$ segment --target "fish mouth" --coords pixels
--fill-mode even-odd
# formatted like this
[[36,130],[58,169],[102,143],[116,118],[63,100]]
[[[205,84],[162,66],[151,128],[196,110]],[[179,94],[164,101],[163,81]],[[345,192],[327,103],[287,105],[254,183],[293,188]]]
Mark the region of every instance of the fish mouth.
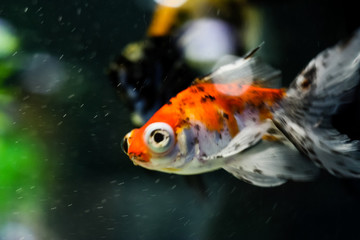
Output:
[[128,154],[128,155],[130,159],[133,163],[133,164],[137,166],[139,165],[143,166],[146,161],[141,158],[140,156],[131,154]]

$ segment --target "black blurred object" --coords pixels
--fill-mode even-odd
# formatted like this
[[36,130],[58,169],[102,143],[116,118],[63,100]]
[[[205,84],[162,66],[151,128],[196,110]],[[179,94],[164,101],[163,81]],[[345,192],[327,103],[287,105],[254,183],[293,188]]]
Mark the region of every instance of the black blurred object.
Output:
[[170,36],[163,36],[161,37],[152,37],[147,39],[142,42],[128,45],[123,54],[110,64],[109,77],[118,94],[133,113],[132,118],[132,122],[136,125],[141,125],[152,116],[152,114],[173,96],[182,90],[186,88],[197,75],[196,71],[193,70],[184,62],[180,52],[176,45],[176,40]]
[[243,52],[243,27],[244,12],[245,2],[229,0],[192,0],[174,8],[161,4],[156,5],[144,39],[138,42],[128,44],[117,59],[111,63],[108,74],[121,99],[128,107],[131,112],[131,120],[134,125],[141,126],[165,103],[179,92],[189,86],[194,79],[211,71],[212,67],[219,58],[228,54],[236,55]]

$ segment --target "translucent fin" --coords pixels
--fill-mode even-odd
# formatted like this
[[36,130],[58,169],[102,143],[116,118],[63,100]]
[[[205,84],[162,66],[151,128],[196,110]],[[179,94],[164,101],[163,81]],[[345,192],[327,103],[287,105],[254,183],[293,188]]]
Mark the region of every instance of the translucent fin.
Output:
[[247,126],[238,133],[230,142],[226,147],[216,154],[201,158],[203,159],[201,160],[207,161],[213,159],[224,158],[228,158],[238,154],[239,153],[253,146],[259,142],[267,130],[271,125],[269,121],[267,121],[262,124],[255,124],[248,126]]
[[[325,50],[316,56],[300,74],[296,78],[291,85],[288,91],[289,97],[299,98],[319,107],[323,107],[327,110],[326,113],[331,114],[336,111],[338,106],[351,100],[350,94],[354,92],[354,87],[358,85],[359,81],[360,41],[360,28],[351,39],[340,43],[334,47]],[[332,106],[331,112],[328,112],[330,106]]]
[[[220,67],[212,73],[205,77],[201,79],[196,79],[192,84],[203,83],[237,83],[243,85],[258,85],[263,87],[274,88],[279,88],[281,85],[281,72],[277,70],[266,64],[257,58],[252,56],[256,52],[255,50],[243,58],[238,58],[231,63],[224,65]],[[220,64],[216,64],[216,66],[221,65],[221,62],[228,62],[229,59],[234,60],[234,57],[228,56],[224,59],[220,59]]]
[[255,172],[246,171],[240,168],[233,167],[229,166],[230,167],[223,168],[237,178],[244,181],[245,182],[256,186],[263,187],[273,187],[281,185],[287,182],[287,181],[288,180],[275,177],[271,177],[263,175],[259,173]]
[[229,159],[223,168],[227,171],[231,173],[236,177],[254,185],[264,187],[271,187],[280,185],[284,183],[288,180],[301,181],[308,181],[314,179],[318,173],[318,169],[308,158],[298,151],[294,145],[271,123],[270,126],[260,142],[254,146]]
[[213,71],[214,72],[221,67],[229,64],[233,64],[235,62],[240,59],[239,56],[233,55],[224,55],[226,56],[222,56],[214,65],[212,69]]
[[[309,157],[319,166],[323,167],[336,176],[353,177],[360,177],[360,146],[359,141],[353,141],[346,135],[339,132],[333,128],[331,120],[333,115],[338,113],[339,109],[346,104],[354,101],[356,89],[359,84],[360,52],[360,30],[358,30],[350,40],[339,44],[322,52],[310,62],[303,72],[297,77],[291,85],[287,93],[287,97],[283,103],[283,108],[276,111],[274,115],[274,120],[279,128],[285,133],[298,149]],[[353,111],[359,111],[359,106]]]

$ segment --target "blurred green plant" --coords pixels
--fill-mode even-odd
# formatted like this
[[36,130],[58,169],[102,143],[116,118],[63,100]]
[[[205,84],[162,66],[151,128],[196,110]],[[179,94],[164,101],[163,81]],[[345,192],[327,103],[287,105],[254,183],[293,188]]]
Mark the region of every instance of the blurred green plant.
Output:
[[17,49],[19,45],[19,41],[12,28],[8,23],[3,20],[0,19],[0,58],[2,57],[6,57],[13,54]]
[[0,84],[8,77],[9,77],[14,70],[14,62],[10,60],[11,56],[18,50],[20,42],[18,37],[17,37],[13,28],[5,21],[1,19],[0,20]]
[[42,205],[40,200],[44,198],[44,167],[45,151],[41,141],[29,135],[29,133],[17,127],[12,118],[6,110],[11,108],[14,103],[17,91],[13,91],[13,89],[5,89],[0,87],[0,226],[4,224],[8,221],[20,220],[21,221],[31,222],[31,219],[37,219],[42,213]]
[[45,149],[40,139],[32,136],[29,131],[25,131],[22,123],[15,123],[14,116],[11,114],[15,112],[18,105],[19,89],[15,86],[9,86],[4,83],[19,70],[22,68],[21,64],[14,56],[19,47],[19,41],[12,28],[8,23],[0,18],[0,228],[10,222],[21,222],[30,225],[36,224],[42,217],[44,209],[42,200],[46,198],[46,194],[45,189],[47,185],[45,181],[45,172],[46,162]]
[[[0,221],[0,225],[5,221],[16,218],[25,219],[29,216],[33,217],[41,213],[41,204],[39,204],[39,200],[44,198],[43,178],[42,174],[44,165],[41,161],[44,161],[43,151],[41,143],[33,138],[16,132],[14,133],[5,133],[0,136],[0,210],[1,216]],[[3,127],[2,123],[0,127]]]
[[0,85],[12,74],[15,70],[14,62],[9,60],[1,60],[0,58]]

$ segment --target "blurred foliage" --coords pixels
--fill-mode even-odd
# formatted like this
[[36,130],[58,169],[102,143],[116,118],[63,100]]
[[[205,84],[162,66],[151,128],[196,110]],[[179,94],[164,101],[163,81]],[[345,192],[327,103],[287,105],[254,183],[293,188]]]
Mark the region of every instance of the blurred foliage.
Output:
[[[20,47],[18,38],[9,24],[0,19],[0,229],[11,222],[15,222],[24,223],[28,226],[40,221],[43,214],[45,194],[45,187],[47,184],[44,180],[45,169],[47,165],[45,162],[45,150],[41,140],[31,135],[31,132],[27,131],[22,122],[17,116],[19,106],[20,87],[14,84],[10,84],[11,78],[17,74],[23,67],[19,61],[13,56]],[[3,237],[0,231],[0,240]]]
[[1,60],[1,57],[0,60],[0,86],[5,80],[5,79],[9,77],[14,71],[14,67],[15,69],[14,63],[11,61],[5,60]]
[[14,53],[18,47],[19,43],[19,41],[17,37],[13,32],[13,31],[9,25],[4,21],[0,19],[0,58],[8,56]]
[[[0,195],[0,210],[1,214],[0,223],[1,223],[18,214],[29,214],[32,212],[38,212],[41,207],[41,201],[44,197],[43,178],[44,159],[42,154],[43,150],[39,141],[23,134],[15,132],[1,134],[0,141]],[[1,128],[5,125],[1,124]]]

